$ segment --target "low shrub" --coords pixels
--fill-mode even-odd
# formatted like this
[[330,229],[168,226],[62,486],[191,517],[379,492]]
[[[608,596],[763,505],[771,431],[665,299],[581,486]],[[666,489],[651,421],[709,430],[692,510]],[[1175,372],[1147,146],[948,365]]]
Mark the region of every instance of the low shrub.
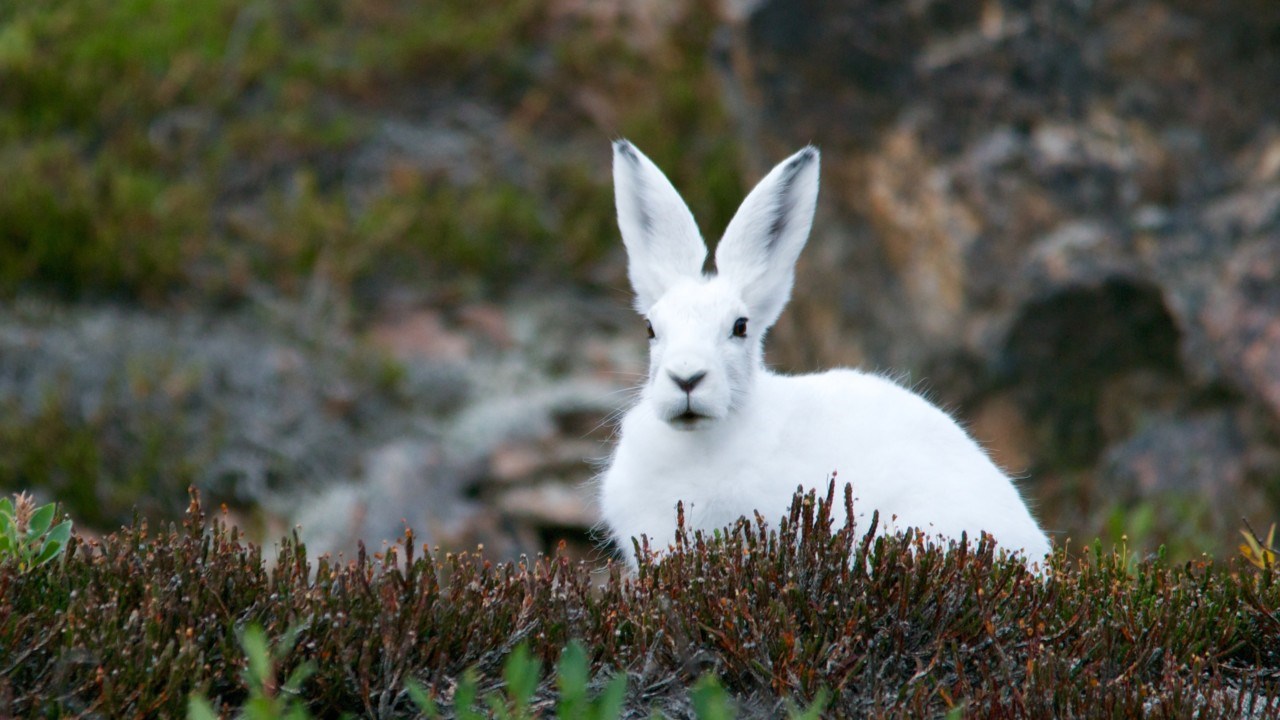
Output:
[[6,498],[0,498],[0,560],[16,563],[19,572],[56,560],[71,537],[71,522],[67,519],[55,526],[51,525],[56,513],[55,504],[47,504],[37,508],[29,495],[19,494],[13,502]]
[[[185,523],[156,532],[141,522],[93,543],[72,538],[63,561],[20,571],[9,561],[0,567],[0,715],[181,716],[191,695],[209,698],[215,712],[227,713],[249,699],[241,639],[252,625],[279,651],[273,673],[284,679],[306,666],[297,697],[316,716],[408,717],[418,713],[411,686],[447,707],[468,671],[480,698],[505,686],[501,668],[519,644],[544,668],[556,662],[574,640],[586,649],[592,693],[620,674],[626,676],[625,712],[690,717],[709,694],[690,691],[699,677],[715,675],[740,716],[779,716],[822,695],[832,716],[1117,717],[1262,717],[1280,704],[1280,587],[1272,568],[1195,562],[1171,566],[1158,557],[1137,562],[1097,548],[1074,557],[1060,549],[1041,576],[1000,555],[987,538],[942,549],[908,536],[885,537],[840,526],[840,504],[829,495],[797,497],[788,516],[772,530],[758,518],[711,535],[681,532],[676,547],[661,560],[645,559],[634,574],[610,564],[601,576],[561,555],[516,563],[491,563],[478,554],[420,554],[411,533],[380,554],[311,559],[296,538],[282,540],[272,567],[217,516],[209,520],[194,496]],[[540,678],[527,701],[538,713],[555,707],[556,678]]]
[[[35,0],[0,5],[0,178],[0,300],[35,292],[75,300],[141,301],[154,306],[191,301],[224,306],[268,289],[294,297],[320,281],[354,304],[403,276],[447,286],[443,291],[501,294],[515,282],[541,277],[592,283],[618,245],[608,175],[608,136],[630,136],[672,173],[697,214],[722,229],[743,193],[737,142],[710,57],[721,10],[710,0],[681,5],[677,16],[644,31],[633,27],[646,13],[599,13],[586,8],[553,10],[546,3],[376,0],[353,4],[192,0],[180,5],[149,0]],[[411,128],[424,145],[477,144],[444,165],[389,148],[382,129],[389,124]],[[431,134],[461,111],[493,113],[496,128],[473,127],[439,141]],[[594,150],[569,150],[573,138],[595,138]],[[481,145],[504,148],[496,160]]]

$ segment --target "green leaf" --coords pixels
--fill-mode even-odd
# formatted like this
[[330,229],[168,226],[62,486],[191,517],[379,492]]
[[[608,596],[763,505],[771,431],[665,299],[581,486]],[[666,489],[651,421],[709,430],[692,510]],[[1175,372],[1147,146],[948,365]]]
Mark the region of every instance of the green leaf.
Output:
[[557,715],[562,718],[580,718],[586,715],[588,672],[586,653],[581,644],[575,640],[564,649],[557,667],[557,684],[560,696],[557,705]]
[[298,693],[307,679],[311,677],[316,671],[315,663],[308,661],[299,665],[289,676],[283,688],[286,692],[293,693]]
[[283,720],[279,716],[279,711],[272,699],[262,694],[260,688],[252,688],[250,697],[242,707],[240,717],[250,720]]
[[509,710],[509,704],[500,694],[495,692],[486,694],[484,698],[485,703],[488,707],[490,717],[496,720],[514,720],[521,716]]
[[66,520],[49,530],[48,540],[56,541],[65,546],[70,538],[72,527],[72,521]]
[[474,669],[467,669],[464,673],[455,690],[454,701],[454,709],[458,720],[484,720],[483,714],[475,710],[475,703],[477,696],[478,679]]
[[62,550],[63,544],[55,540],[47,540],[43,545],[40,552],[33,561],[32,566],[37,566],[45,563],[55,558]]
[[424,715],[431,720],[435,720],[440,717],[440,711],[434,700],[430,697],[423,686],[411,677],[406,683],[406,688],[411,700]]
[[11,520],[14,515],[14,509],[11,501],[7,498],[0,498],[0,521]]
[[248,660],[249,684],[254,687],[261,686],[270,674],[270,657],[268,645],[264,632],[258,624],[252,624],[245,628],[241,642]]
[[35,560],[36,565],[42,564],[55,558],[64,550],[70,538],[72,524],[70,520],[57,524],[48,534],[39,554]]
[[218,716],[206,699],[193,694],[189,697],[187,709],[187,720],[219,720]]
[[541,673],[541,664],[532,658],[527,645],[521,642],[515,649],[504,664],[504,678],[507,684],[507,690],[516,716],[527,716],[527,708],[537,688]]
[[51,503],[41,507],[35,511],[30,520],[27,533],[28,538],[38,538],[46,532],[51,524],[55,513],[55,505]]
[[308,627],[307,623],[290,625],[277,640],[274,644],[273,658],[277,660],[283,659],[291,652],[299,637]]
[[812,703],[806,708],[802,710],[798,708],[788,700],[788,711],[787,715],[790,720],[820,720],[823,716],[823,712],[830,698],[829,693],[824,689],[818,691]]
[[599,698],[597,706],[593,715],[600,720],[614,720],[621,716],[622,708],[625,700],[627,685],[627,676],[620,673],[611,680]]
[[0,70],[16,70],[32,62],[37,50],[30,22],[14,21],[0,27]]
[[691,697],[695,712],[695,716],[700,720],[729,720],[732,716],[729,706],[728,695],[718,681],[712,675],[704,675],[695,685],[692,691]]

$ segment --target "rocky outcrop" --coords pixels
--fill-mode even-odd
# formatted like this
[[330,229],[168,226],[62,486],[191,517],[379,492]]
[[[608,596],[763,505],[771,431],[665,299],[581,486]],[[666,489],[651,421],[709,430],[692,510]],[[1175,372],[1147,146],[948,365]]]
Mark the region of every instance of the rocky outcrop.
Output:
[[[1280,100],[1280,5],[1273,0],[1094,2],[727,0],[720,3],[550,3],[545,19],[528,25],[527,67],[488,90],[414,71],[389,76],[370,96],[322,93],[363,128],[339,148],[242,153],[226,161],[208,210],[245,263],[310,265],[292,235],[328,218],[372,218],[372,224],[338,221],[315,247],[354,247],[359,273],[328,257],[279,294],[234,263],[192,271],[236,298],[236,310],[182,307],[146,310],[17,302],[0,310],[0,450],[0,485],[37,486],[106,524],[127,520],[132,503],[152,518],[180,514],[189,481],[269,536],[297,524],[314,551],[349,552],[398,537],[410,525],[422,541],[456,550],[482,544],[494,558],[544,550],[564,540],[593,557],[592,462],[607,457],[613,414],[644,371],[642,328],[628,309],[624,255],[613,231],[606,138],[627,132],[660,158],[713,238],[748,184],[789,151],[811,141],[823,148],[823,189],[813,237],[801,259],[792,303],[769,339],[769,362],[792,372],[843,364],[893,373],[959,413],[1005,468],[1020,475],[1049,527],[1093,538],[1118,506],[1180,505],[1203,515],[1203,531],[1228,542],[1242,513],[1262,528],[1280,516]],[[177,167],[218,134],[212,110],[181,108],[157,120],[148,141]],[[447,207],[460,202],[473,205],[451,220]]]
[[302,538],[314,552],[353,554],[361,541],[371,548],[397,538],[409,527],[421,543],[450,550],[483,548],[487,557],[511,559],[553,549],[561,544],[576,557],[598,559],[607,553],[591,530],[597,522],[592,476],[610,452],[611,420],[636,372],[642,336],[617,332],[631,317],[627,307],[587,302],[567,295],[525,299],[514,307],[470,306],[447,313],[419,309],[380,322],[369,330],[371,342],[387,351],[409,372],[423,372],[444,362],[460,370],[469,394],[464,404],[432,418],[419,417],[427,430],[364,449],[355,471],[333,479],[317,491],[293,497],[294,507],[282,511],[301,527]]
[[[1275,463],[1280,410],[1280,97],[1270,90],[1280,83],[1280,6],[1263,2],[1160,2],[1076,4],[1043,0],[1029,3],[762,2],[736,22],[728,76],[731,95],[749,98],[756,144],[772,156],[810,140],[824,149],[824,198],[792,309],[776,334],[772,358],[796,367],[841,361],[913,370],[941,398],[975,420],[975,431],[1001,456],[1028,463],[1030,493],[1044,498],[1051,527],[1056,499],[1087,486],[1093,507],[1178,494],[1205,498],[1219,525],[1234,527],[1243,508],[1262,521],[1278,513],[1255,500],[1280,490],[1280,464]],[[788,350],[814,333],[826,339],[813,350]]]
[[229,519],[255,539],[270,543],[294,527],[312,552],[354,556],[361,542],[373,552],[411,528],[420,542],[450,550],[485,548],[488,557],[509,559],[555,547],[562,541],[579,557],[599,557],[591,476],[609,451],[610,418],[635,376],[643,335],[618,331],[633,318],[625,304],[606,305],[565,295],[525,298],[511,308],[472,304],[443,311],[421,308],[388,315],[357,337],[336,322],[309,323],[302,308],[281,305],[262,312],[216,316],[195,313],[169,315],[124,308],[67,308],[30,303],[0,313],[0,480],[61,501],[79,524],[105,530],[128,522],[135,509],[151,519],[181,516],[188,484],[199,488],[207,503],[230,505]]

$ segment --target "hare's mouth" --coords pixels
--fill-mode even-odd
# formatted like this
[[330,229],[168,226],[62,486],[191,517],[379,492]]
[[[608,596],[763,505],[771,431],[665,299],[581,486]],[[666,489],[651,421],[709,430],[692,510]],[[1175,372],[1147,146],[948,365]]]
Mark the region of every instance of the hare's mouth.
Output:
[[710,416],[698,413],[690,409],[686,409],[685,411],[669,419],[669,423],[681,429],[693,429],[703,422],[711,420]]

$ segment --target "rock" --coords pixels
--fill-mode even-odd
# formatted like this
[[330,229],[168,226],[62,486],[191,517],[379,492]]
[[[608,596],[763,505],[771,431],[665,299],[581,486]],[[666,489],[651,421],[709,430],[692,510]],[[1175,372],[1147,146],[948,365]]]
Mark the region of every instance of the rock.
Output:
[[1178,332],[1156,288],[1134,278],[1112,277],[1095,282],[1048,289],[1041,298],[1028,302],[1010,326],[999,363],[1006,380],[1016,386],[1016,395],[1031,420],[1040,426],[1041,447],[1037,451],[1041,458],[1070,467],[1087,467],[1096,461],[1107,443],[1100,420],[1099,405],[1115,379],[1133,372],[1155,372],[1174,381],[1181,376],[1177,355]]
[[[139,502],[145,511],[167,503],[179,513],[186,506],[186,485],[191,482],[206,493],[206,501],[254,504],[269,499],[273,493],[298,486],[315,487],[352,474],[358,457],[377,438],[426,419],[410,417],[402,398],[393,397],[374,374],[361,369],[377,365],[347,337],[300,338],[295,325],[263,320],[261,313],[209,315],[194,312],[170,316],[111,307],[31,308],[0,311],[0,402],[26,420],[53,410],[68,427],[92,434],[103,511],[113,523],[129,521],[129,506]],[[139,498],[114,487],[123,477],[147,487]]]
[[[477,305],[451,313],[402,307],[392,321],[381,323],[369,334],[382,349],[400,352],[410,387],[417,368],[453,368],[455,383],[465,387],[465,404],[452,406],[425,432],[399,433],[365,452],[358,470],[295,507],[280,508],[302,527],[308,542],[316,551],[351,553],[362,538],[371,548],[398,540],[407,526],[413,528],[419,540],[449,550],[468,550],[482,544],[488,557],[505,560],[552,550],[563,540],[578,557],[599,556],[589,533],[597,521],[590,481],[600,460],[608,456],[612,429],[607,420],[625,398],[618,396],[618,364],[633,360],[635,347],[625,351],[601,327],[615,329],[630,312],[623,304],[618,313],[571,298],[544,296],[501,308]],[[426,362],[442,333],[465,338],[469,351],[467,362]],[[572,352],[582,346],[596,348],[590,353]]]
[[1241,392],[1266,404],[1274,418],[1280,421],[1280,237],[1272,236],[1241,247],[1228,262],[1220,284],[1216,286],[1205,312],[1205,323],[1227,377]]
[[462,307],[457,312],[458,319],[461,326],[477,333],[488,342],[499,349],[509,349],[514,345],[514,340],[507,322],[506,313],[500,308],[491,304],[476,303]]
[[1029,432],[1027,420],[1015,398],[1006,393],[984,399],[969,415],[968,431],[977,441],[989,450],[993,461],[1007,473],[1017,476],[1024,474],[1031,467],[1033,442]]
[[879,233],[888,260],[897,276],[903,280],[905,292],[912,307],[920,309],[917,314],[920,330],[936,344],[954,343],[964,299],[963,256],[976,238],[978,223],[969,210],[954,197],[947,174],[932,166],[924,155],[913,132],[898,132],[887,137],[883,151],[869,162],[868,208],[871,221]]
[[1115,497],[1130,502],[1146,498],[1194,498],[1212,508],[1212,515],[1233,523],[1249,505],[1247,438],[1236,418],[1231,413],[1219,412],[1150,418],[1141,430],[1109,450],[1104,461],[1105,478]]
[[[1031,495],[1038,475],[1079,478],[1104,498],[1117,472],[1135,493],[1161,493],[1168,487],[1278,496],[1275,475],[1243,471],[1228,455],[1263,457],[1280,448],[1280,146],[1275,118],[1280,116],[1280,60],[1269,40],[1280,30],[1280,7],[1239,0],[1215,7],[1145,2],[1082,6],[1050,0],[958,6],[767,0],[736,9],[731,90],[754,133],[757,172],[790,148],[813,141],[824,149],[823,189],[812,240],[799,267],[792,305],[773,335],[768,357],[782,367],[800,370],[856,360],[872,368],[911,373],[947,405],[968,409],[975,430],[990,438],[995,454],[1029,469]],[[1217,472],[1196,464],[1189,448],[1198,448],[1223,463]],[[1228,418],[1258,417],[1261,428],[1237,433]]]
[[550,482],[528,487],[515,488],[497,495],[496,505],[501,512],[517,520],[528,522],[537,527],[589,529],[598,522],[598,514],[594,505],[594,497],[588,489],[563,482]]
[[445,328],[441,312],[425,308],[398,317],[381,321],[369,330],[369,339],[374,345],[383,349],[401,361],[423,360],[458,364],[466,362],[471,357],[471,343],[465,335]]
[[488,476],[498,483],[515,483],[524,481],[544,466],[544,458],[545,448],[536,443],[504,443],[495,449],[489,460],[490,464]]
[[[543,439],[539,441],[507,442],[494,449],[489,458],[489,470],[483,481],[504,485],[528,484],[547,477],[586,476],[590,470],[589,461],[598,458],[607,448],[597,441],[585,440],[571,434]],[[595,419],[599,424],[604,419],[597,415]]]
[[399,540],[407,529],[412,529],[418,543],[460,550],[490,538],[482,533],[478,538],[472,522],[480,509],[464,499],[460,491],[463,471],[447,464],[439,447],[424,439],[402,439],[372,450],[365,456],[363,473],[357,479],[332,485],[313,495],[304,496],[296,507],[284,511],[299,528],[300,536],[312,553],[353,556],[361,540],[372,550]]

